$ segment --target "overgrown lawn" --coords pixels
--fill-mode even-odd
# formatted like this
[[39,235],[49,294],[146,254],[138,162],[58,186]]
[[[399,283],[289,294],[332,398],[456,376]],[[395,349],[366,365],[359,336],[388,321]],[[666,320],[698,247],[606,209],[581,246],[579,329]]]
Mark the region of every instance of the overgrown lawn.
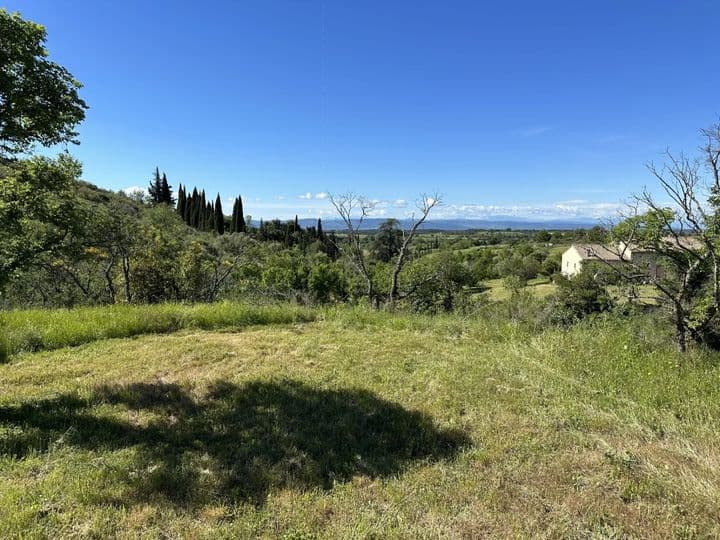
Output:
[[317,321],[248,327],[237,333],[186,329],[170,334],[97,341],[79,347],[13,356],[0,372],[0,537],[283,537],[287,538],[390,537],[713,537],[720,534],[720,372],[715,355],[697,350],[681,358],[658,322],[645,316],[630,320],[607,318],[533,335],[513,323],[446,316],[433,318],[372,313],[362,309],[339,308],[318,314]]

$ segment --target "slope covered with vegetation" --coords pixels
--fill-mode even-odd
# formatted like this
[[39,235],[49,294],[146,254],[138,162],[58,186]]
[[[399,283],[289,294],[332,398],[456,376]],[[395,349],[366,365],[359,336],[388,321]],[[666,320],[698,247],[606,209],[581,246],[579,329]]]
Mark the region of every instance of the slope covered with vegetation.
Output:
[[14,355],[0,371],[0,536],[155,536],[204,537],[261,535],[294,538],[353,536],[458,537],[537,535],[556,537],[579,536],[691,537],[720,535],[719,419],[718,366],[698,349],[684,355],[675,352],[671,336],[658,334],[656,321],[644,315],[622,321],[608,316],[587,320],[569,330],[534,332],[510,320],[390,315],[360,309],[336,308],[317,312],[315,322],[257,325],[234,331],[183,330],[178,333],[96,341],[76,348]]

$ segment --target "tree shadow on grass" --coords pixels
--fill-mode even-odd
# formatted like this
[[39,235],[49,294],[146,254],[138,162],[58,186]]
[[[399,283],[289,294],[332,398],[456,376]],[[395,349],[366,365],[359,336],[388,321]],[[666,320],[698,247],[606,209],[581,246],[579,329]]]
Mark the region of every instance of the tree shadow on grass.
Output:
[[44,452],[59,444],[97,450],[135,447],[138,460],[126,476],[131,496],[121,503],[162,498],[183,505],[200,505],[218,499],[262,504],[270,491],[286,488],[306,489],[329,489],[337,482],[344,482],[359,474],[374,478],[398,474],[414,461],[433,461],[450,458],[472,441],[462,431],[439,429],[429,416],[382,399],[368,391],[356,389],[321,390],[290,379],[277,382],[253,382],[237,385],[222,381],[214,383],[204,397],[196,398],[187,389],[175,384],[145,383],[100,387],[86,400],[70,394],[48,400],[29,402],[17,407],[0,407],[0,453],[21,457],[33,452]]

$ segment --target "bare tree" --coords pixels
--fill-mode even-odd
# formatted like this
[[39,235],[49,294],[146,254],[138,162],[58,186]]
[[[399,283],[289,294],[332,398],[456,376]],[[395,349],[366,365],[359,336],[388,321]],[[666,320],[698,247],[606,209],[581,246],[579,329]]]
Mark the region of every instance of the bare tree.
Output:
[[349,260],[356,270],[364,278],[366,285],[366,294],[371,305],[376,305],[378,300],[376,296],[374,283],[367,264],[361,243],[360,232],[363,222],[370,212],[375,207],[375,203],[361,196],[351,193],[341,195],[330,195],[329,198],[336,211],[344,223],[348,237],[347,245],[336,244],[337,249]]
[[399,275],[403,268],[407,258],[409,248],[420,227],[426,220],[433,208],[440,204],[441,200],[440,196],[436,193],[432,197],[422,194],[418,206],[419,215],[417,219],[414,213],[411,219],[412,223],[411,228],[407,232],[403,229],[403,241],[396,260],[391,279],[391,283],[388,298],[388,304],[390,309],[394,309],[396,301],[398,297],[398,281]]
[[[717,348],[720,344],[715,326],[720,312],[720,181],[720,123],[701,131],[706,140],[699,158],[691,159],[683,154],[675,155],[667,151],[665,164],[659,167],[650,162],[648,169],[658,181],[670,203],[662,204],[646,189],[636,197],[630,213],[614,230],[618,254],[625,263],[611,267],[630,283],[645,282],[654,285],[660,295],[660,300],[671,310],[676,334],[676,343],[680,351],[686,351],[688,338]],[[650,258],[633,254],[643,251],[650,254]],[[709,177],[702,172],[704,168],[710,173]]]
[[[360,230],[365,219],[375,207],[375,203],[363,197],[351,193],[339,196],[330,195],[330,200],[345,225],[348,238],[347,246],[337,245],[340,252],[347,257],[366,282],[366,293],[371,305],[378,307],[380,300],[364,252],[361,245]],[[408,230],[403,230],[403,240],[399,251],[396,257],[391,278],[391,283],[387,297],[388,306],[393,310],[399,295],[399,276],[407,260],[411,244],[419,229],[426,220],[432,210],[442,202],[438,193],[431,197],[423,194],[418,203],[418,214],[411,217],[412,224]]]

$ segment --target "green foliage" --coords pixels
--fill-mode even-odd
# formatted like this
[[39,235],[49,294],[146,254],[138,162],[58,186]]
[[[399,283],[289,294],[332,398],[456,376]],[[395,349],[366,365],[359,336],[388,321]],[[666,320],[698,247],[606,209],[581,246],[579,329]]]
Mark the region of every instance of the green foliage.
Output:
[[56,159],[37,157],[0,166],[0,292],[16,272],[32,265],[39,255],[52,253],[68,235],[80,225],[84,219],[76,192],[77,186],[75,182],[81,171],[79,163],[66,154],[62,154]]
[[308,278],[308,287],[315,301],[322,304],[345,299],[348,292],[348,281],[346,276],[339,265],[327,262],[319,262],[311,268]]
[[457,298],[465,288],[472,286],[475,282],[472,272],[459,255],[447,252],[442,252],[422,257],[411,262],[403,278],[402,289],[405,293],[408,303],[415,311],[430,312],[444,311],[449,312],[456,308]]
[[381,224],[373,237],[372,251],[375,258],[382,262],[389,262],[399,253],[403,240],[403,232],[400,227],[398,220],[394,219],[388,219]]
[[548,242],[552,239],[552,235],[550,231],[544,230],[540,230],[542,231],[538,231],[535,235],[535,240],[538,242],[544,242],[542,243]]
[[588,242],[595,243],[605,243],[608,238],[608,232],[603,226],[597,225],[585,231],[585,237]]
[[139,241],[134,254],[134,263],[131,267],[131,287],[133,300],[138,302],[151,303],[180,299],[179,268],[179,257],[184,227],[172,210],[165,206],[159,206],[152,212],[147,213],[142,217],[139,235]]
[[238,196],[234,202],[233,211],[231,219],[230,233],[239,232],[247,232],[247,227],[244,214],[243,207],[242,197]]
[[540,269],[540,273],[546,276],[553,276],[561,271],[561,253],[554,254],[549,254],[544,260],[541,264]]
[[219,193],[216,197],[216,199],[213,210],[214,210],[214,220],[215,232],[220,235],[224,234],[225,226],[224,217],[222,209],[222,205]]
[[0,11],[0,99],[0,158],[7,157],[30,150],[34,144],[49,145],[66,142],[74,142],[77,134],[74,129],[84,118],[87,106],[77,93],[81,85],[64,67],[48,60],[48,52],[45,48],[46,32],[43,26],[23,19],[18,13],[8,13],[4,8]]
[[583,269],[583,271],[571,278],[559,275],[556,281],[559,289],[552,301],[552,320],[562,324],[571,324],[590,315],[610,310],[613,306],[612,300],[607,292],[606,287],[591,270]]

